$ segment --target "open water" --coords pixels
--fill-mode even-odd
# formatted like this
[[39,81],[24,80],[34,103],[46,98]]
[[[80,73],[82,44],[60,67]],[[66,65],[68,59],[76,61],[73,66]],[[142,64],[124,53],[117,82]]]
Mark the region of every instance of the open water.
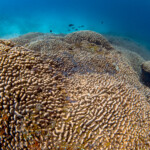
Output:
[[[75,31],[84,30],[92,30],[104,34],[111,34],[131,37],[132,38],[145,44],[150,45],[150,1],[148,0],[86,0],[0,0],[0,38],[10,38],[14,37],[30,32],[39,32],[50,33],[48,32],[57,33],[70,33]],[[73,24],[73,27],[68,25]]]

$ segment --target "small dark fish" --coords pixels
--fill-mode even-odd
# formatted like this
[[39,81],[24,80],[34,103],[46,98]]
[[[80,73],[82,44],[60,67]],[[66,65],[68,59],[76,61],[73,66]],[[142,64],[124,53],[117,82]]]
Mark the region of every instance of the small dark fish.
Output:
[[77,31],[79,29],[74,29]]
[[52,30],[50,30],[50,33],[52,33]]
[[74,24],[70,24],[67,26],[71,27],[75,25]]
[[102,22],[101,20],[101,24],[104,24],[103,20]]

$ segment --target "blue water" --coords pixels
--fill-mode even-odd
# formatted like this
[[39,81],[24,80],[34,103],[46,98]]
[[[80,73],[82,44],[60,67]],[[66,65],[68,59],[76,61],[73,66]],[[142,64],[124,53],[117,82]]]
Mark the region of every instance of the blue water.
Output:
[[[42,32],[46,33],[50,32],[51,29],[53,33],[68,33],[73,32],[79,30],[91,30],[102,33],[119,34],[132,37],[146,43],[150,43],[150,0],[4,0],[0,0],[0,38],[8,38],[16,36],[30,32]],[[69,27],[68,24],[74,24],[75,28]]]

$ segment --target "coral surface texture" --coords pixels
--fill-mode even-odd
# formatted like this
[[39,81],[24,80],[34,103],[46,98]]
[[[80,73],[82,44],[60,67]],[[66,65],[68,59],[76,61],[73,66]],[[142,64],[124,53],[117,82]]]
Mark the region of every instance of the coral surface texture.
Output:
[[0,146],[2,150],[93,150],[128,150],[135,149],[148,150],[150,147],[150,89],[141,79],[142,66],[140,65],[145,61],[137,53],[129,51],[125,52],[113,47],[102,35],[91,31],[80,31],[65,35],[61,35],[37,33],[31,33],[9,40],[0,40]]

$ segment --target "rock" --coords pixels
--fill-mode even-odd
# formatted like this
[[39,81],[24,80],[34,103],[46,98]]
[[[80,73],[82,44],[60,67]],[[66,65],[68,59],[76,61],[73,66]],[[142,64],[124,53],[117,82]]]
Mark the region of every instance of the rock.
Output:
[[150,61],[147,61],[142,64],[142,69],[147,72],[150,73]]
[[143,63],[142,66],[142,80],[144,83],[145,84],[148,86],[150,86],[150,61],[147,61]]

